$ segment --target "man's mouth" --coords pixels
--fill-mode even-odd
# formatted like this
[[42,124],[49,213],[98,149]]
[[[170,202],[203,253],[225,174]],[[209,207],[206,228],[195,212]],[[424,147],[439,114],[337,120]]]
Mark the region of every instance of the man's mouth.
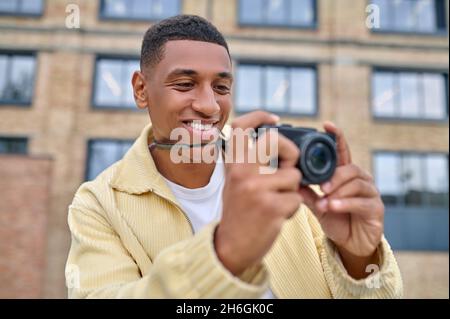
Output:
[[220,130],[218,126],[219,122],[218,120],[185,120],[187,121],[182,121],[185,128],[194,136],[194,141],[196,137],[202,140],[210,141],[214,140],[218,137]]
[[220,121],[209,121],[193,120],[189,120],[187,121],[183,121],[183,124],[189,128],[193,129],[191,130],[202,131],[208,131],[214,129],[216,129],[219,122]]

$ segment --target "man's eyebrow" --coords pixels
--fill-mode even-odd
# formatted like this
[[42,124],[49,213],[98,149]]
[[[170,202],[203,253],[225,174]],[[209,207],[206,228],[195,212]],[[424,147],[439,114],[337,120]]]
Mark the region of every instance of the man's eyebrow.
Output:
[[170,77],[186,75],[187,76],[194,76],[199,74],[194,70],[190,69],[175,69],[169,73],[167,77],[169,78]]
[[[175,69],[168,74],[167,77],[168,78],[179,76],[197,76],[199,73],[197,71],[190,69],[181,69],[177,68],[179,69]],[[220,72],[216,75],[221,78],[228,79],[232,80],[233,78],[232,74],[229,72]]]
[[218,73],[218,76],[221,78],[232,80],[233,80],[233,75],[229,72],[222,72]]

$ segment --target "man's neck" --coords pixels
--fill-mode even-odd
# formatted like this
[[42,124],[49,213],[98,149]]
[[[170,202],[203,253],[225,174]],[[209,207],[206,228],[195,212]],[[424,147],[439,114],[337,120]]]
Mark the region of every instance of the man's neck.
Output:
[[158,170],[162,176],[175,183],[184,187],[193,189],[206,186],[209,182],[215,167],[215,160],[211,163],[174,163],[170,157],[170,150],[160,149],[158,147],[151,149],[151,154]]

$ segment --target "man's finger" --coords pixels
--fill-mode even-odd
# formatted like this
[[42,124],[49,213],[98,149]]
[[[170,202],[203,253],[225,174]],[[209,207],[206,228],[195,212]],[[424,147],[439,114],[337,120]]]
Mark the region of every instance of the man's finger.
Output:
[[267,183],[269,189],[277,191],[291,191],[296,192],[299,188],[301,180],[301,174],[299,170],[293,167],[291,168],[287,168],[279,169],[273,174],[268,174],[261,177],[261,182]]
[[273,199],[276,204],[280,209],[279,211],[284,213],[284,217],[288,219],[292,217],[298,210],[303,200],[302,196],[299,193],[295,192],[290,192],[286,193],[279,193],[274,196]]
[[351,197],[353,198],[333,199],[325,199],[327,203],[327,213],[337,213],[335,214],[347,213],[361,215],[366,215],[371,214],[375,216],[381,212],[377,207],[375,198],[371,198]]
[[378,192],[374,185],[365,180],[359,178],[355,178],[344,184],[328,195],[328,199],[335,199],[353,197],[374,197],[378,195]]
[[314,190],[307,186],[305,187],[300,187],[298,191],[300,195],[302,195],[304,202],[312,212],[315,212],[316,208],[316,204],[318,200],[322,197],[318,195]]
[[264,124],[273,125],[277,123],[280,119],[277,115],[263,111],[259,110],[257,111],[250,112],[238,117],[233,120],[231,126],[233,129],[238,128],[244,129],[251,128],[255,129],[260,126]]
[[278,133],[276,129],[268,129],[261,135],[259,137],[256,144],[258,160],[264,164],[270,160],[268,159],[274,158],[278,158],[278,165],[280,168],[291,167],[295,167],[298,161],[300,154],[299,148],[290,140],[282,135]]
[[372,176],[368,173],[364,171],[357,166],[353,164],[342,166],[336,168],[335,172],[332,177],[329,181],[321,185],[321,190],[326,194],[330,194],[340,187],[344,184],[351,180],[356,178],[360,178],[370,182],[373,180]]
[[338,156],[338,166],[350,164],[352,162],[351,159],[351,155],[349,147],[342,130],[335,125],[334,123],[328,121],[324,123],[324,127],[325,131],[329,133],[333,133],[336,137],[337,148]]
[[263,111],[253,111],[245,114],[234,119],[231,125],[231,131],[228,135],[228,146],[229,154],[226,154],[231,162],[242,161],[247,157],[249,146],[253,144],[253,137],[250,133],[254,134],[256,128],[264,124],[276,124],[279,120],[279,116]]

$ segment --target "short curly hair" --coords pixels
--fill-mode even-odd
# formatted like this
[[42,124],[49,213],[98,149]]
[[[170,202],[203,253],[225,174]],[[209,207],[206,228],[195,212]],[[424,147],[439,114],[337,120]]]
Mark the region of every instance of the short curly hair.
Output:
[[151,26],[146,32],[142,42],[140,62],[141,71],[147,67],[152,67],[159,63],[162,59],[164,54],[164,46],[166,42],[173,40],[188,40],[208,42],[217,44],[223,46],[230,57],[228,46],[223,36],[214,25],[202,17],[195,15],[178,15],[163,20]]

